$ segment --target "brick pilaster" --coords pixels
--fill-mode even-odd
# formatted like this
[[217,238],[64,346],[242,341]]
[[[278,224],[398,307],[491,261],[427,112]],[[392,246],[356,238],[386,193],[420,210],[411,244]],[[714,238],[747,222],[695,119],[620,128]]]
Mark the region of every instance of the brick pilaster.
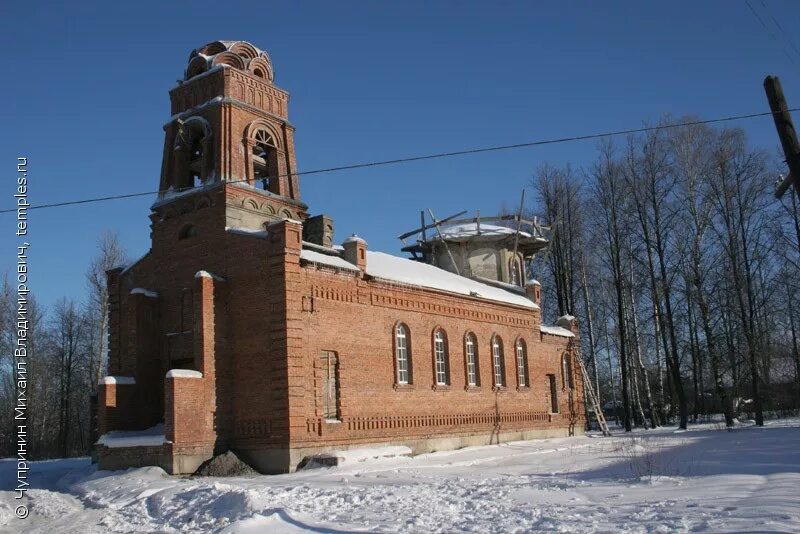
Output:
[[107,374],[114,375],[120,373],[121,354],[120,335],[120,280],[123,268],[114,268],[106,272],[107,279],[108,299],[108,364]]

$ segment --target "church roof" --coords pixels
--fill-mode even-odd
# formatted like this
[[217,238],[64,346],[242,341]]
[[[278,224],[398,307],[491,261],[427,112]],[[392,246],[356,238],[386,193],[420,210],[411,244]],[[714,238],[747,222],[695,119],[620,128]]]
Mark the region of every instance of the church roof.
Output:
[[[419,237],[416,243],[405,246],[402,250],[407,252],[427,254],[431,253],[437,243],[470,243],[474,245],[485,245],[495,247],[509,246],[514,242],[518,250],[527,256],[532,254],[546,247],[549,242],[540,232],[534,233],[522,230],[517,233],[517,223],[511,222],[506,226],[473,220],[452,221],[448,224],[426,226],[427,233],[422,233],[420,229],[401,235],[401,240],[417,233]],[[502,219],[502,217],[491,217],[490,220]],[[526,222],[526,226],[530,227],[532,223]]]
[[[441,236],[448,240],[459,240],[472,238],[477,236],[494,237],[503,237],[512,236],[517,233],[515,229],[504,226],[493,225],[484,223],[479,225],[474,222],[469,223],[444,226],[441,227]],[[520,237],[533,237],[530,233],[523,231],[519,232]],[[438,234],[434,233],[432,238],[436,238]]]
[[268,82],[272,82],[274,77],[271,60],[268,54],[247,41],[217,40],[206,44],[191,52],[185,74],[185,81],[206,72],[216,66],[223,65],[254,74]]
[[[438,290],[531,308],[539,307],[520,292],[487,284],[455,274],[435,266],[410,259],[391,255],[383,252],[367,251],[366,264],[366,274],[379,280]],[[335,249],[321,252],[324,247],[314,246],[304,242],[304,248],[301,252],[301,260],[346,270],[358,271],[357,267],[341,258]]]

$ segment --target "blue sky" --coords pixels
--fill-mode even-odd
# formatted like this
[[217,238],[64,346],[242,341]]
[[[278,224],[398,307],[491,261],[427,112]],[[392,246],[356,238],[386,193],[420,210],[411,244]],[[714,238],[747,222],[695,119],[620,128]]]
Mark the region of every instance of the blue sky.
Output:
[[[777,40],[773,39],[742,0],[705,2],[204,2],[87,2],[73,3],[4,2],[0,10],[3,84],[0,117],[1,206],[11,208],[17,155],[29,156],[32,204],[158,189],[164,125],[169,116],[168,91],[182,75],[190,50],[214,39],[248,40],[271,53],[278,85],[291,93],[290,119],[296,127],[297,160],[300,171],[359,162],[637,127],[667,114],[713,117],[768,111],[761,83],[766,74],[780,75],[790,106],[800,104],[800,35],[778,30],[769,17],[774,16],[785,30],[800,26],[800,2],[750,0]],[[312,214],[324,212],[334,216],[338,242],[354,231],[368,240],[371,249],[398,252],[396,235],[417,225],[420,209],[432,207],[439,217],[464,209],[494,212],[504,203],[513,207],[534,170],[542,163],[585,165],[596,155],[594,142],[580,142],[313,176],[301,179],[301,193]],[[134,259],[149,249],[149,197],[31,212],[32,287],[46,305],[63,296],[82,297],[85,271],[102,231],[116,230]],[[778,144],[770,118],[741,121],[753,145],[775,150]],[[0,270],[12,268],[16,242],[13,216],[0,217]]]

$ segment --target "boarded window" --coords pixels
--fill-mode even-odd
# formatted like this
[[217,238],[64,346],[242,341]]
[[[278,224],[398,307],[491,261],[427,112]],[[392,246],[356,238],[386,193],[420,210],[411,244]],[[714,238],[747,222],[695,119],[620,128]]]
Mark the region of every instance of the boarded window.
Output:
[[563,382],[564,388],[569,389],[573,389],[573,377],[572,372],[571,359],[569,355],[565,354],[562,358],[562,368]]
[[323,417],[327,419],[340,420],[339,399],[339,367],[338,358],[335,352],[329,351],[324,351],[321,353],[322,381],[322,399]]
[[167,341],[168,363],[170,369],[195,369],[195,364],[193,346],[193,320],[194,316],[193,309],[193,300],[192,291],[188,288],[182,288],[178,296],[180,305],[177,310],[176,325],[175,331],[166,334]]
[[194,327],[193,320],[193,304],[192,291],[187,288],[181,289],[180,297],[181,303],[179,321],[179,327],[178,332],[182,334],[185,333],[191,333]]
[[499,280],[500,264],[497,253],[494,249],[488,248],[483,248],[470,252],[468,260],[470,271],[473,276],[479,276],[495,280]]
[[547,375],[549,383],[550,394],[551,408],[551,413],[557,413],[559,412],[556,380],[556,376],[552,374]]

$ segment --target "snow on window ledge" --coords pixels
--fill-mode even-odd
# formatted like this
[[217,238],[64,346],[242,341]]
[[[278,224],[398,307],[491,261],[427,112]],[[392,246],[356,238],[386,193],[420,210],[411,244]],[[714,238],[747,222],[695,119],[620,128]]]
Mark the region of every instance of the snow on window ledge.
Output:
[[130,295],[141,294],[146,297],[151,298],[158,298],[158,293],[155,291],[142,288],[135,288],[130,291]]

